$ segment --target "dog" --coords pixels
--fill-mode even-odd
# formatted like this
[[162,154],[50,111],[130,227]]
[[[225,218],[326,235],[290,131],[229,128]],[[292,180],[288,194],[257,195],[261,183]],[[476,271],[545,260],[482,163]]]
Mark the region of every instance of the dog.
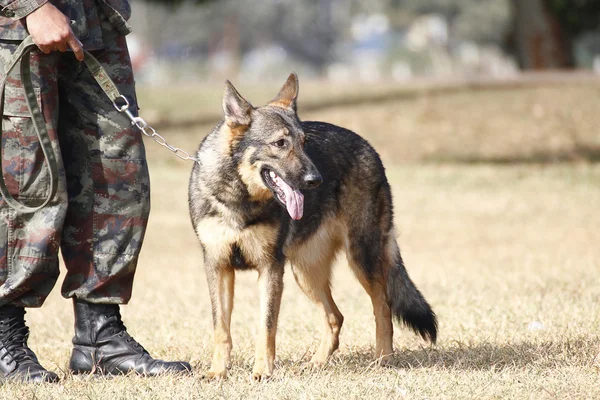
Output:
[[256,270],[260,292],[260,325],[252,376],[256,381],[270,377],[274,370],[276,332],[283,288],[284,265],[289,261],[296,281],[302,290],[317,306],[323,316],[324,334],[310,363],[322,366],[338,347],[343,318],[332,297],[330,286],[332,264],[339,250],[344,249],[351,268],[371,299],[376,323],[375,357],[387,363],[392,355],[393,316],[433,344],[437,336],[437,321],[435,313],[411,280],[405,268],[395,236],[391,192],[380,157],[367,141],[351,131],[328,123],[300,121],[297,115],[298,77],[292,73],[275,98],[263,107],[254,108],[227,80],[223,98],[224,117],[200,144],[189,182],[189,204],[192,223],[201,245],[210,295],[214,328],[214,351],[211,366],[205,378],[224,378],[229,367],[232,344],[230,329],[236,271]]

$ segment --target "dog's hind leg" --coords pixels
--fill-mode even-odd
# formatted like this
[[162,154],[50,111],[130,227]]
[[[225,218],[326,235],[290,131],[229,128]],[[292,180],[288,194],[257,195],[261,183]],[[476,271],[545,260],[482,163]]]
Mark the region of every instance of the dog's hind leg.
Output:
[[257,269],[259,273],[260,307],[260,327],[256,347],[255,362],[252,375],[253,379],[258,381],[268,379],[273,373],[276,350],[276,335],[277,325],[283,289],[283,278],[284,266],[276,263],[267,267]]
[[390,361],[393,354],[393,331],[392,314],[387,297],[386,272],[389,268],[389,260],[383,252],[381,241],[376,239],[378,235],[372,235],[367,239],[360,236],[360,231],[350,236],[347,245],[347,257],[351,268],[371,299],[376,326],[376,336],[375,357],[384,364]]
[[214,349],[211,367],[205,377],[209,379],[215,379],[224,378],[230,365],[230,355],[232,347],[232,343],[230,331],[231,318],[233,307],[234,289],[235,273],[232,267],[217,267],[215,268],[206,268],[206,272],[211,301],[214,333]]
[[328,240],[324,240],[321,236],[315,236],[310,242],[297,251],[292,263],[292,270],[296,281],[302,290],[318,307],[324,321],[322,337],[318,349],[311,359],[311,363],[316,366],[323,365],[339,345],[339,336],[344,318],[332,298],[330,285],[331,269],[337,250]]

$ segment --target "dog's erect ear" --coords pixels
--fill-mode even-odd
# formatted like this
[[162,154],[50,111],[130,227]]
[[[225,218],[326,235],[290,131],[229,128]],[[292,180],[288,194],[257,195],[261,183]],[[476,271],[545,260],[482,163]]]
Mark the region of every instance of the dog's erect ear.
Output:
[[298,95],[299,89],[298,78],[296,74],[292,73],[288,78],[286,82],[278,93],[277,97],[270,102],[269,105],[276,106],[287,109],[291,109],[296,111],[296,102]]
[[249,125],[251,121],[250,113],[253,108],[249,102],[243,98],[231,83],[230,81],[226,81],[223,98],[223,109],[225,117],[225,121],[229,124],[238,125]]

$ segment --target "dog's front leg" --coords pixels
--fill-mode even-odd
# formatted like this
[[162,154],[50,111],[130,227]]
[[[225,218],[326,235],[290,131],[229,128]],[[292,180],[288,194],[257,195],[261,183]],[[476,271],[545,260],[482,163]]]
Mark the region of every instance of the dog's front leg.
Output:
[[223,266],[206,264],[206,272],[211,301],[214,333],[214,351],[210,370],[206,373],[206,378],[211,379],[217,379],[224,378],[230,365],[230,355],[232,347],[230,328],[233,305],[235,272],[230,266]]
[[283,278],[284,266],[277,263],[264,268],[259,269],[260,311],[260,322],[259,335],[257,339],[255,361],[253,372],[253,379],[258,381],[267,379],[272,375],[274,367],[276,339],[276,332],[283,288]]

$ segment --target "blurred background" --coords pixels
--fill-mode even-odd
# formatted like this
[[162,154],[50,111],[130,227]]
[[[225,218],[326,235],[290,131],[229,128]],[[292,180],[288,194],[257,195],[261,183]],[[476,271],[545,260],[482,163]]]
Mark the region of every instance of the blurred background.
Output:
[[227,0],[133,0],[132,33],[128,38],[135,67],[142,116],[191,152],[221,117],[221,97],[224,80],[229,78],[245,97],[257,106],[271,100],[292,70],[300,77],[299,111],[301,119],[319,119],[347,127],[367,138],[388,162],[540,162],[600,160],[600,137],[596,128],[600,122],[596,108],[600,75],[600,0]]
[[600,2],[596,0],[282,0],[178,0],[132,0],[134,10],[131,22],[135,33],[129,37],[139,81],[157,84],[178,81],[208,81],[225,78],[248,81],[282,80],[294,69],[305,79],[323,79],[339,82],[405,81],[417,78],[446,79],[484,77],[505,78],[514,76],[523,70],[580,69],[600,72]]

